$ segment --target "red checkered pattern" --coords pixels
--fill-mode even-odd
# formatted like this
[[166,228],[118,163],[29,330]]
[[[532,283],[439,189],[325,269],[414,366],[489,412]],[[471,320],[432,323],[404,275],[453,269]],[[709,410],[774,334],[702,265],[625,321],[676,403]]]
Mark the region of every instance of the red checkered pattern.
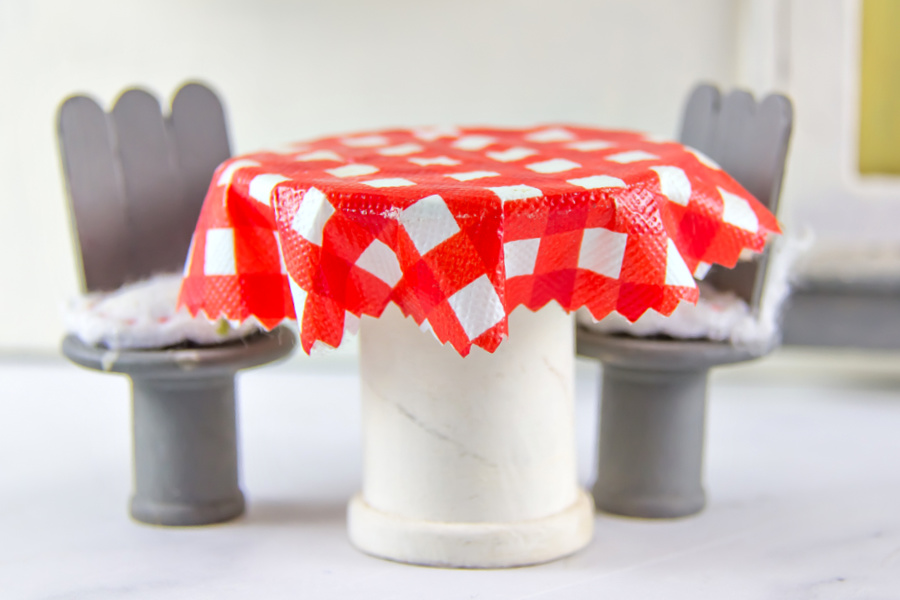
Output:
[[507,334],[507,315],[520,304],[535,311],[553,299],[570,312],[585,305],[598,320],[614,310],[634,321],[649,309],[668,315],[681,300],[696,301],[698,293],[692,274],[713,263],[733,266],[744,248],[761,252],[769,234],[780,230],[774,217],[710,159],[677,143],[625,132],[570,126],[551,126],[525,130],[463,129],[398,130],[324,139],[280,152],[263,152],[231,159],[218,168],[207,195],[188,258],[180,302],[192,312],[239,322],[251,317],[270,328],[289,318],[299,320],[302,346],[308,352],[318,343],[336,348],[362,315],[379,316],[390,301],[464,356],[474,344],[492,352]]

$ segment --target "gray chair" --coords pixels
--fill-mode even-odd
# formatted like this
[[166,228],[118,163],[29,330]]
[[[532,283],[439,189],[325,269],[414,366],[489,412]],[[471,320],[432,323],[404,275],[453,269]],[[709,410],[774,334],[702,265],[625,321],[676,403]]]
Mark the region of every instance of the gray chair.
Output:
[[[158,100],[144,90],[132,89],[122,93],[109,115],[91,98],[75,95],[64,102],[58,111],[58,138],[71,213],[76,231],[85,291],[107,291],[161,272],[181,272],[199,212],[215,168],[230,155],[224,112],[216,95],[204,86],[191,82],[180,89],[172,101],[171,115],[163,116]],[[244,512],[244,498],[239,486],[235,404],[235,374],[242,368],[263,364],[288,355],[296,342],[293,333],[283,327],[266,334],[260,333],[238,341],[211,346],[119,351],[88,345],[71,335],[63,339],[62,352],[73,362],[92,369],[125,374],[131,378],[133,394],[134,482],[130,514],[141,522],[165,525],[197,525],[226,521]]]
[[[767,348],[753,349],[710,340],[682,340],[603,334],[582,324],[577,331],[577,353],[603,361],[600,419],[598,475],[593,491],[597,508],[611,513],[646,518],[667,518],[693,515],[706,505],[702,474],[708,371],[715,366],[758,358],[774,348],[779,340],[773,338]],[[714,86],[702,85],[693,90],[684,112],[680,141],[711,157],[774,213],[777,207],[793,119],[791,102],[784,96],[772,94],[757,104],[749,93],[736,90],[723,98]],[[769,255],[765,252],[755,260],[741,263],[733,270],[713,266],[705,279],[721,290],[731,290],[746,301],[754,313],[759,310]]]

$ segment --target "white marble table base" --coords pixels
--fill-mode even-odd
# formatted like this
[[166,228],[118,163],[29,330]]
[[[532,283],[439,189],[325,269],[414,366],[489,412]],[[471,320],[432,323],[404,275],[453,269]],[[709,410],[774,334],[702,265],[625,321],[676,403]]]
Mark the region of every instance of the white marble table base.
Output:
[[[576,599],[617,598],[715,599],[900,598],[900,369],[897,355],[843,356],[781,352],[764,362],[720,371],[711,381],[706,472],[709,507],[697,517],[660,523],[598,515],[594,542],[576,556],[538,567],[492,571],[441,570],[396,564],[364,555],[351,547],[345,533],[344,513],[347,500],[360,486],[359,381],[349,359],[292,361],[282,366],[248,373],[239,380],[243,488],[248,496],[248,515],[232,524],[176,531],[137,524],[127,518],[130,464],[127,381],[77,369],[59,359],[0,359],[0,597],[7,599],[118,599],[283,598]],[[581,481],[592,480],[596,373],[594,364],[579,364],[577,408]]]

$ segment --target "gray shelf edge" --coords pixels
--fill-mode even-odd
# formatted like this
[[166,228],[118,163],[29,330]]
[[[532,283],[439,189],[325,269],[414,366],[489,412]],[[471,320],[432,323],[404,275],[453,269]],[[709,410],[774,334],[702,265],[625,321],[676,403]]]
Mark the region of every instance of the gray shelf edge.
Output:
[[790,346],[809,346],[842,347],[865,349],[900,349],[900,277],[895,278],[861,279],[856,280],[815,278],[797,282],[785,308],[783,319],[783,344]]

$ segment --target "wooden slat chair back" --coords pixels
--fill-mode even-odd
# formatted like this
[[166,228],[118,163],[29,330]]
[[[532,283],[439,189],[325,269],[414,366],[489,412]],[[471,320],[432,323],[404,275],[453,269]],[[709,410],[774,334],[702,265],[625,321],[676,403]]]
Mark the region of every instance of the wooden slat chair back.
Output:
[[[682,143],[697,149],[714,160],[772,212],[776,214],[793,120],[792,103],[784,95],[772,94],[757,103],[747,91],[736,90],[723,97],[715,86],[699,85],[692,93],[685,107],[679,139]],[[732,291],[747,302],[753,311],[758,311],[765,279],[768,256],[767,252],[751,261],[742,261],[733,269],[714,266],[705,279],[717,288]]]
[[231,155],[223,106],[213,91],[200,84],[190,83],[181,88],[174,97],[169,115],[163,116],[158,99],[142,89],[126,90],[108,114],[91,98],[84,96],[69,97],[58,111],[58,138],[71,213],[75,225],[83,270],[83,288],[87,291],[110,290],[157,273],[179,271],[183,267],[201,206],[215,168]]

